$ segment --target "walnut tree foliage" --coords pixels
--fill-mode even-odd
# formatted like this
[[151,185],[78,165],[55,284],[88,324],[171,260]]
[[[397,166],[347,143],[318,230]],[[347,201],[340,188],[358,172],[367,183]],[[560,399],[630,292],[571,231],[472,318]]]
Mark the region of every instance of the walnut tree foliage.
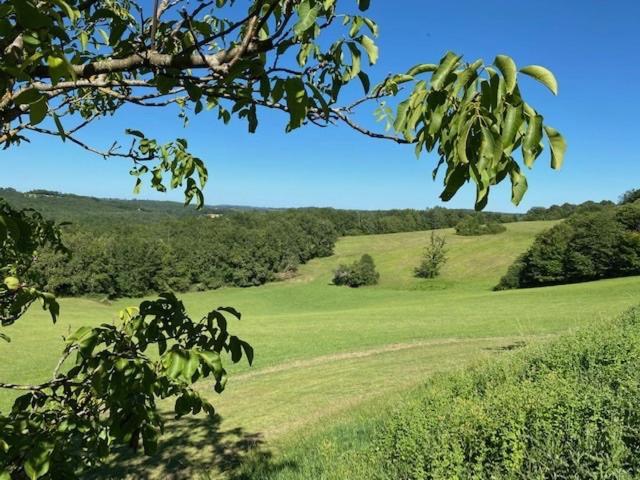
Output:
[[[105,157],[119,157],[131,160],[136,192],[147,182],[153,189],[183,188],[186,202],[204,203],[202,191],[209,175],[204,161],[191,153],[183,137],[163,143],[138,130],[124,130],[123,138],[105,146],[88,143],[82,136],[85,128],[127,106],[150,109],[172,107],[184,122],[198,114],[226,124],[235,118],[246,122],[249,132],[255,131],[265,110],[281,111],[287,132],[305,126],[343,124],[361,135],[413,146],[417,154],[434,151],[438,160],[434,175],[443,170],[443,200],[450,200],[467,181],[476,186],[476,209],[486,206],[491,186],[509,179],[514,203],[518,205],[527,188],[523,168],[530,168],[548,143],[553,169],[561,166],[566,146],[562,136],[523,98],[519,84],[522,75],[532,77],[557,94],[557,83],[552,73],[537,64],[519,68],[507,55],[498,55],[491,64],[480,60],[469,62],[450,51],[436,63],[419,63],[409,70],[372,82],[365,69],[378,61],[377,23],[365,16],[370,0],[162,0],[146,1],[124,0],[0,0],[0,144],[10,149],[38,135],[52,136]],[[158,398],[176,397],[176,414],[213,410],[190,386],[197,380],[211,376],[219,390],[225,384],[219,354],[227,350],[236,362],[244,355],[251,361],[251,347],[227,332],[225,315],[236,311],[221,308],[194,322],[170,294],[124,313],[119,323],[83,330],[68,338],[66,349],[51,381],[38,385],[0,384],[3,388],[26,390],[12,411],[0,418],[0,477],[71,477],[106,457],[113,446],[124,443],[152,451],[163,425],[155,403]],[[14,323],[37,298],[56,316],[55,299],[26,285],[21,276],[42,244],[59,245],[57,230],[35,214],[18,212],[3,204],[0,213],[3,282],[0,292],[3,323]],[[374,104],[378,119],[388,127],[375,131],[355,120],[358,109]],[[361,99],[345,94],[345,87],[354,82],[362,87]],[[12,222],[26,225],[25,229],[12,227]]]

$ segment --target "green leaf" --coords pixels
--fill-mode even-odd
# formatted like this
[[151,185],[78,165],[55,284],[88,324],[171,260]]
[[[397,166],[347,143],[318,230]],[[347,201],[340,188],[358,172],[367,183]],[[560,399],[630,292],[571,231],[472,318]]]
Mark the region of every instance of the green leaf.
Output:
[[39,91],[34,88],[28,88],[23,91],[15,97],[14,101],[16,105],[21,105],[34,103],[43,97],[43,96]]
[[12,291],[16,291],[17,290],[21,287],[21,283],[19,279],[15,277],[11,276],[5,278],[3,283],[4,283],[8,290]]
[[167,376],[173,379],[178,378],[182,373],[184,369],[187,359],[186,355],[183,351],[172,350],[166,354],[164,365],[167,370]]
[[370,81],[369,77],[366,73],[362,71],[358,73],[358,76],[362,84],[365,95],[369,93],[370,87]]
[[456,146],[457,152],[458,157],[461,163],[468,164],[469,162],[466,151],[467,149],[468,136],[472,127],[474,123],[474,118],[465,123],[459,136],[457,142]]
[[452,52],[447,52],[441,61],[437,69],[434,73],[431,79],[431,87],[435,90],[440,90],[444,86],[448,76],[454,71],[462,57],[457,55]]
[[370,5],[370,0],[357,0],[358,4],[358,7],[360,11],[365,11],[369,9]]
[[318,14],[320,10],[320,5],[316,5],[312,8],[311,8],[308,0],[305,0],[299,5],[298,10],[298,14],[299,18],[298,22],[294,25],[294,31],[297,36],[300,36],[315,24]]
[[24,464],[24,469],[27,475],[31,480],[35,480],[42,477],[48,473],[50,466],[50,456],[53,448],[50,444],[42,442],[37,444],[28,454]]
[[301,126],[306,116],[308,98],[304,86],[302,79],[295,77],[290,77],[285,82],[284,87],[286,95],[286,101],[290,117],[290,121],[289,125],[291,129],[295,129]]
[[183,377],[186,382],[190,382],[200,363],[200,357],[197,352],[189,352],[187,361],[185,362],[182,374]]
[[558,84],[556,79],[552,72],[544,67],[536,65],[531,65],[520,69],[520,72],[524,74],[534,78],[551,90],[554,95],[558,95]]
[[43,121],[47,114],[48,110],[48,105],[45,98],[41,97],[39,100],[31,104],[29,110],[30,120],[30,124],[33,126],[37,125]]
[[407,73],[407,74],[411,76],[415,76],[423,73],[432,72],[436,71],[438,69],[438,65],[434,64],[420,64],[411,68]]
[[517,70],[516,65],[512,58],[508,56],[504,55],[498,55],[495,59],[494,63],[499,70],[502,74],[505,80],[507,93],[510,94],[512,93],[517,83]]
[[517,206],[519,204],[527,190],[528,187],[526,178],[520,171],[518,165],[514,162],[510,171],[510,177],[512,185],[512,203]]
[[58,131],[58,133],[64,143],[66,140],[66,133],[60,120],[57,114],[53,113],[52,115],[53,115],[54,122]]
[[523,106],[521,104],[517,106],[509,105],[508,104],[502,131],[502,146],[505,150],[507,154],[511,153],[518,132],[523,122]]
[[125,132],[128,135],[134,136],[139,138],[144,139],[145,137],[144,133],[140,132],[142,131],[131,129],[126,129]]
[[87,49],[89,38],[89,37],[87,33],[88,32],[82,31],[79,36],[81,48],[81,49],[84,53]]
[[543,133],[542,134],[543,117],[539,115],[535,115],[534,117],[530,118],[525,136],[523,142],[523,146],[522,146],[525,165],[529,168],[531,168],[539,152],[539,146]]
[[374,65],[377,61],[379,57],[379,50],[377,46],[373,40],[366,35],[362,35],[359,41],[362,45],[367,53],[368,57],[369,57],[370,65]]
[[72,22],[79,18],[79,12],[70,7],[68,3],[66,1],[62,0],[53,0],[51,1],[61,7]]
[[50,55],[47,61],[51,78],[54,85],[67,76],[69,72],[67,66],[66,60],[62,57]]
[[564,138],[558,131],[551,127],[545,125],[544,130],[549,140],[551,152],[551,167],[554,169],[559,169],[563,164],[567,146]]

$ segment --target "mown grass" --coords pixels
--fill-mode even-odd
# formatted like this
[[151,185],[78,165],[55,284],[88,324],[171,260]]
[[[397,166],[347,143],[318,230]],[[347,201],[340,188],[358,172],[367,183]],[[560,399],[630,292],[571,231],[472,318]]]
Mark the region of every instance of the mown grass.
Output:
[[[552,225],[551,221],[510,224],[506,233],[493,236],[457,237],[450,230],[440,232],[447,236],[449,261],[438,280],[415,279],[412,273],[428,240],[429,232],[422,232],[343,238],[338,242],[334,256],[309,262],[293,280],[249,289],[227,288],[216,291],[184,294],[183,300],[195,317],[219,305],[232,305],[243,312],[243,319],[232,327],[256,348],[255,367],[233,366],[227,390],[220,396],[210,393],[224,420],[212,423],[197,419],[170,423],[169,434],[158,457],[139,462],[120,462],[125,470],[114,470],[114,476],[120,478],[130,471],[132,477],[163,476],[172,471],[179,478],[191,478],[192,472],[234,471],[248,450],[254,449],[265,465],[277,465],[282,452],[295,450],[302,439],[327,434],[338,423],[342,445],[355,445],[365,423],[349,421],[361,414],[371,419],[385,401],[424,382],[435,372],[451,370],[501,352],[501,348],[534,342],[594,321],[614,316],[636,302],[640,278],[629,278],[549,288],[501,292],[490,291],[515,257],[527,248],[535,234]],[[0,377],[5,381],[34,382],[48,378],[62,346],[61,336],[81,325],[114,321],[117,310],[139,300],[120,300],[109,305],[86,299],[62,299],[62,319],[54,327],[43,312],[34,310],[8,331],[14,342],[2,347],[4,362],[0,363]],[[330,286],[332,271],[338,264],[352,261],[364,253],[372,254],[381,274],[379,286],[353,289]],[[10,396],[1,394],[0,409],[9,406]]]

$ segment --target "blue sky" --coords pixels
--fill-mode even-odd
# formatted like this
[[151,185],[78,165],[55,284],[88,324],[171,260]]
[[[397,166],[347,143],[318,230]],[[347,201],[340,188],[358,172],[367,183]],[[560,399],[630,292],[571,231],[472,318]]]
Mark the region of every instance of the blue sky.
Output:
[[[640,2],[631,0],[482,0],[460,0],[445,2],[426,0],[373,0],[370,15],[380,24],[380,61],[372,71],[372,79],[382,79],[387,73],[402,71],[417,63],[437,61],[447,49],[463,54],[468,61],[481,57],[490,62],[499,52],[511,55],[519,65],[542,64],[553,70],[559,80],[560,92],[557,98],[535,82],[523,79],[525,95],[567,139],[569,148],[564,168],[558,172],[550,170],[546,151],[528,175],[530,188],[519,208],[512,207],[508,185],[494,189],[487,209],[507,211],[524,211],[533,206],[616,198],[625,190],[640,186],[640,154],[637,147],[640,101],[636,91],[640,74],[637,34],[640,29]],[[370,209],[387,208],[424,208],[443,204],[438,200],[441,184],[430,179],[436,158],[425,156],[416,161],[412,148],[364,138],[344,127],[324,129],[309,127],[285,135],[285,119],[277,114],[264,114],[257,134],[247,135],[245,123],[236,120],[229,126],[221,125],[212,114],[194,117],[186,131],[173,111],[129,109],[91,129],[82,137],[106,148],[128,127],[138,128],[159,139],[188,138],[193,153],[207,160],[211,178],[205,192],[207,204],[235,204],[282,207],[323,206]],[[105,160],[54,139],[35,139],[31,144],[1,152],[0,185],[24,190],[42,188],[99,196],[132,198],[133,181],[128,175],[130,165],[124,160]],[[445,207],[472,207],[474,199],[471,185]],[[139,197],[181,200],[179,190],[161,196],[146,188]],[[349,0],[340,0],[350,7]]]

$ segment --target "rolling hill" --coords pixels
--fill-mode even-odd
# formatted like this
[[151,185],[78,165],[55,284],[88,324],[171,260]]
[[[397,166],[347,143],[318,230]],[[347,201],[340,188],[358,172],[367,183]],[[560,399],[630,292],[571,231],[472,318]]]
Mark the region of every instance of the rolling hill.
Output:
[[[411,274],[428,239],[429,231],[340,238],[333,256],[308,262],[294,279],[252,288],[225,288],[216,291],[184,294],[182,298],[194,316],[220,305],[231,305],[243,312],[243,320],[232,327],[256,347],[255,367],[235,366],[226,391],[220,397],[205,383],[201,389],[218,406],[222,421],[211,422],[196,418],[169,422],[168,434],[159,455],[139,462],[115,458],[111,474],[118,478],[165,477],[170,472],[214,473],[219,470],[234,471],[248,450],[275,462],[309,436],[331,444],[327,447],[332,453],[354,443],[366,428],[368,419],[384,413],[384,405],[397,402],[436,372],[449,371],[528,343],[539,342],[582,325],[615,315],[636,302],[640,279],[635,277],[556,287],[502,292],[490,291],[515,257],[527,248],[537,233],[551,226],[553,222],[523,222],[508,224],[506,233],[493,236],[457,237],[452,230],[440,231],[447,237],[449,261],[438,280],[415,279]],[[44,313],[34,309],[10,331],[13,341],[2,350],[13,362],[0,364],[0,379],[38,382],[49,375],[62,344],[59,337],[84,324],[114,321],[116,310],[139,301],[126,299],[108,305],[87,299],[62,299],[62,319],[54,327]],[[353,260],[364,253],[372,254],[381,275],[379,286],[355,289],[330,285],[332,270],[339,264]],[[282,465],[276,478],[306,478]],[[5,408],[11,399],[3,395],[0,404]]]

